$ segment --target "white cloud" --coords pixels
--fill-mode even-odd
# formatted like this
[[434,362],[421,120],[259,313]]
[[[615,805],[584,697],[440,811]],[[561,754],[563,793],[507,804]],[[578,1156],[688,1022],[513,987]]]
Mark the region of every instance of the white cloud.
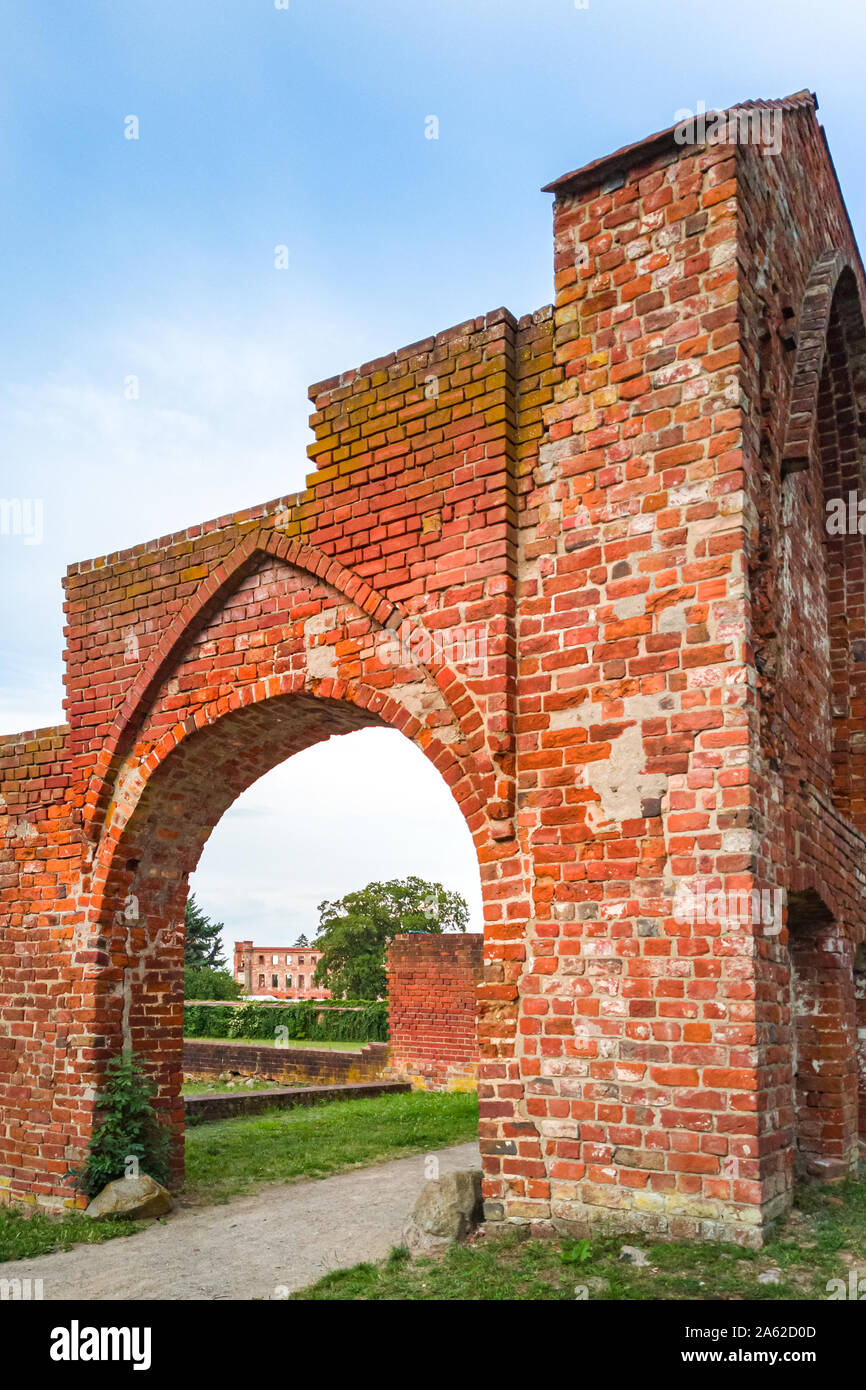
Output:
[[[269,500],[302,487],[309,467],[305,452],[308,439],[305,367],[293,354],[287,335],[273,326],[246,337],[227,323],[210,331],[142,321],[134,332],[79,340],[41,381],[10,378],[0,388],[0,437],[3,441],[0,497],[41,500],[44,518],[42,543],[25,545],[23,536],[0,535],[0,733],[62,721],[62,577],[69,563],[116,551],[211,518]],[[124,381],[138,377],[139,399],[124,398]]]

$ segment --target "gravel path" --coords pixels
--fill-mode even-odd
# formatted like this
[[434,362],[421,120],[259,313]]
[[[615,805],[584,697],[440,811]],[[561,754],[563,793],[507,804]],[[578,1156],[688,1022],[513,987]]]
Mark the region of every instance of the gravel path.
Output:
[[[282,1298],[332,1270],[383,1258],[400,1239],[405,1221],[425,1180],[425,1153],[317,1180],[271,1186],[257,1194],[233,1199],[227,1205],[173,1212],[163,1225],[155,1222],[139,1234],[25,1260],[0,1263],[0,1278],[43,1278],[44,1300],[245,1300]],[[477,1143],[468,1143],[437,1151],[440,1173],[481,1165]]]

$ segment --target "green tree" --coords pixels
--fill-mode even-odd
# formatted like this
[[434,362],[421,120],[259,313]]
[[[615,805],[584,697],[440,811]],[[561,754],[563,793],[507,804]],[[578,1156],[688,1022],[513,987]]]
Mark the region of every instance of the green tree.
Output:
[[314,945],[322,954],[315,971],[315,982],[328,988],[335,998],[377,999],[385,996],[387,986],[386,953],[392,936],[413,931],[423,932],[466,931],[469,907],[461,894],[413,876],[384,883],[375,882],[336,901],[319,904],[320,921]]
[[310,944],[308,939],[305,934],[302,933],[294,944],[296,948],[302,947],[304,948],[308,948]]
[[186,966],[184,971],[185,981],[185,999],[190,1000],[235,1000],[242,997],[242,988],[228,970],[215,970],[205,966],[200,967]]
[[224,954],[220,935],[224,928],[224,922],[214,923],[196,903],[194,894],[190,894],[185,905],[184,965],[196,968],[204,966],[217,970],[225,968],[227,964]]

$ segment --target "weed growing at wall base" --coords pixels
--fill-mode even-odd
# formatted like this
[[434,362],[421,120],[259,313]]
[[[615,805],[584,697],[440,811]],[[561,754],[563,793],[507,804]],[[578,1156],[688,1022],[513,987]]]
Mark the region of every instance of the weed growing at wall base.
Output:
[[137,1176],[141,1171],[163,1184],[168,1181],[170,1134],[157,1120],[151,1102],[155,1087],[145,1074],[142,1061],[131,1052],[125,1052],[112,1058],[107,1065],[105,1085],[97,1098],[97,1105],[102,1114],[102,1121],[92,1135],[86,1161],[80,1168],[71,1169],[69,1174],[78,1190],[91,1198],[108,1183],[125,1176]]

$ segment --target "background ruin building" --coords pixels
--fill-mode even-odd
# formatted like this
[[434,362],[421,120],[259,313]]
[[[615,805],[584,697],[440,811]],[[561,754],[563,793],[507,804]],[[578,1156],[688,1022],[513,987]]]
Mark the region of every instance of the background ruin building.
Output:
[[315,984],[314,972],[322,953],[314,947],[284,946],[256,946],[251,939],[234,942],[233,959],[233,979],[252,997],[270,997],[287,1000],[330,999],[330,990]]
[[[486,956],[480,993],[480,1125],[488,1219],[579,1232],[592,1225],[757,1242],[790,1201],[797,1168],[831,1176],[851,1170],[858,1155],[857,986],[861,985],[866,794],[864,536],[826,533],[826,501],[859,490],[864,446],[864,275],[812,95],[747,107],[779,113],[782,135],[777,153],[753,142],[685,144],[672,129],[554,182],[555,304],[517,320],[502,308],[311,387],[314,471],[303,492],[70,568],[66,580],[66,725],[0,740],[2,795],[0,994],[0,1184],[8,1197],[68,1200],[67,1170],[88,1143],[96,1089],[108,1056],[129,1043],[148,1057],[181,1136],[182,912],[190,873],[214,824],[248,784],[293,753],[334,733],[386,723],[417,742],[448,782],[475,840],[483,884]],[[712,889],[785,892],[786,926],[676,920],[677,887],[699,881]],[[436,642],[429,661],[380,659],[390,633],[408,626],[431,634],[470,624],[486,630],[484,672],[462,670]]]

